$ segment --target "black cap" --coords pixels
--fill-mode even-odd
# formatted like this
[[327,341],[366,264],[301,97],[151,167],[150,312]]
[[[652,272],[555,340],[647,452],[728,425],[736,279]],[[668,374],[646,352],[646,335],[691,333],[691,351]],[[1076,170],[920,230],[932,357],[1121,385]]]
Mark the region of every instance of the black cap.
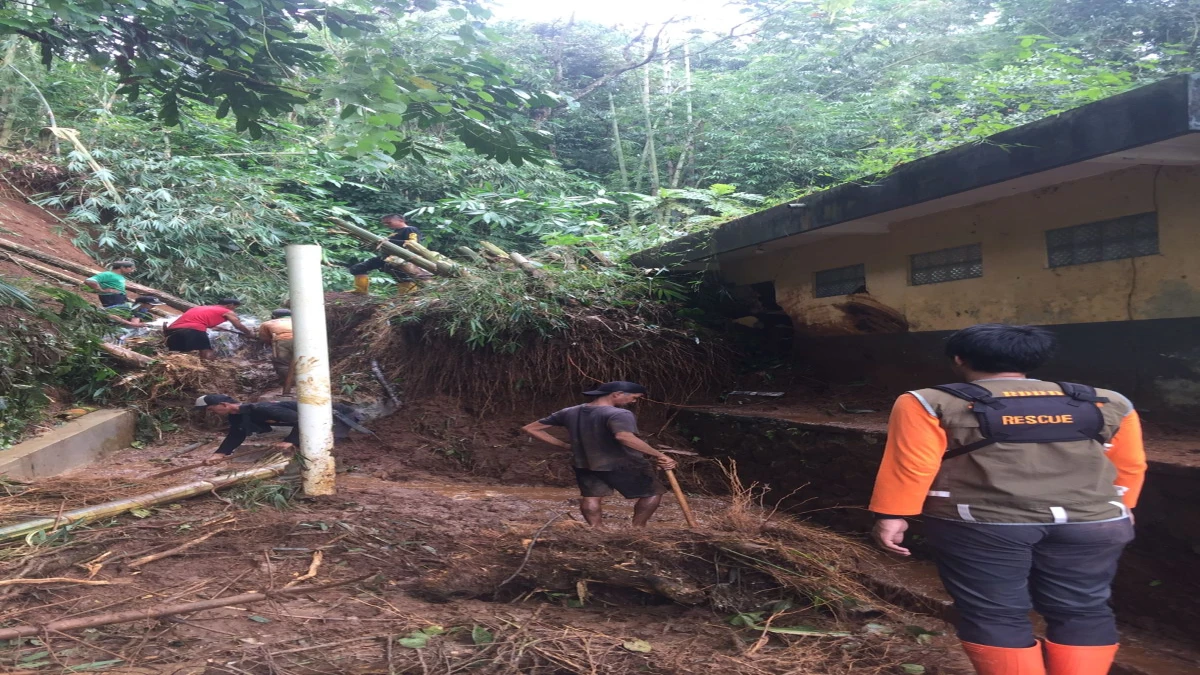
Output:
[[135,303],[156,306],[166,304],[156,296],[149,295],[136,296]]
[[231,297],[227,297],[219,300],[216,304],[221,305],[240,305],[243,303],[241,301],[235,298]]
[[195,402],[194,407],[202,408],[223,403],[237,403],[236,399],[227,395],[217,394],[201,395]]
[[637,383],[626,381],[613,381],[601,385],[593,390],[583,392],[587,396],[601,396],[617,392],[635,394],[644,394],[648,392],[645,387]]

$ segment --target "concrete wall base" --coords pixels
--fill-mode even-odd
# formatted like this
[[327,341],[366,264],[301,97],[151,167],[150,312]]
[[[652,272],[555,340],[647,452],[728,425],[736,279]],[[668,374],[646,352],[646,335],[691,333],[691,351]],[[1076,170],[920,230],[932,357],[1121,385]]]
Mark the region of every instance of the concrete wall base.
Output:
[[78,467],[88,465],[105,454],[128,447],[133,440],[136,421],[135,412],[128,410],[100,410],[71,421],[45,435],[22,443],[0,452],[0,475],[15,480],[29,480],[54,476]]

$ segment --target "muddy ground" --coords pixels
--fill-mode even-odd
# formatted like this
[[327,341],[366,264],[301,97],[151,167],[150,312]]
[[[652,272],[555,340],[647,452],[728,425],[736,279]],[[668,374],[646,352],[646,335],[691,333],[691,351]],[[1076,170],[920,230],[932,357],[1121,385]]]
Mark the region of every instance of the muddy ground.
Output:
[[[647,531],[626,528],[631,511],[623,500],[610,500],[605,530],[593,533],[580,523],[564,457],[519,437],[517,415],[480,421],[444,401],[422,401],[373,425],[383,440],[359,437],[338,448],[338,495],[309,501],[293,494],[297,479],[287,478],[149,509],[0,549],[2,577],[38,579],[58,577],[89,581],[0,586],[0,628],[282,588],[314,569],[295,589],[348,581],[344,586],[155,619],[43,634],[0,649],[0,669],[6,672],[253,673],[969,673],[941,621],[907,613],[871,595],[860,582],[860,570],[872,560],[857,543],[774,516],[743,500],[692,495],[702,529],[689,533],[676,504],[669,498]],[[206,447],[179,455],[178,448],[218,436],[198,425],[155,446],[124,452],[89,470],[47,482],[4,501],[3,521],[70,508],[215,474],[220,467],[201,468],[154,480],[148,476],[207,457]],[[139,564],[138,559],[208,536],[174,555]]]

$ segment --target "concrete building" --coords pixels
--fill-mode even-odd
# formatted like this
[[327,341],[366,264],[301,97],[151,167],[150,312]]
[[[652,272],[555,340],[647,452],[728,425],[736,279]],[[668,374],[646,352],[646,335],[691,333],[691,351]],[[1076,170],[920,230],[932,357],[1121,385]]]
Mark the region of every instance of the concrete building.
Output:
[[638,265],[716,271],[729,284],[754,290],[767,305],[774,303],[792,320],[796,357],[829,380],[863,380],[901,390],[949,380],[940,342],[950,331],[981,322],[1025,323],[1051,326],[1061,338],[1060,355],[1041,377],[1082,381],[1123,391],[1154,417],[1200,411],[1200,78],[1179,76],[898,167],[888,175],[842,185],[637,254]]

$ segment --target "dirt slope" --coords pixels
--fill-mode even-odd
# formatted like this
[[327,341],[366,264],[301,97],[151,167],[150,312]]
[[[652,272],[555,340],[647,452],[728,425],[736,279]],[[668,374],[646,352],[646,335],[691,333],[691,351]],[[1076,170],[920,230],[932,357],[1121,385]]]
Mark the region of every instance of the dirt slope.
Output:
[[[47,211],[15,199],[0,197],[0,237],[71,261],[99,268],[98,263],[71,243],[71,235],[62,223],[58,221]],[[51,283],[67,285],[35,274],[13,262],[4,252],[0,252],[0,276],[35,279],[39,284]]]

